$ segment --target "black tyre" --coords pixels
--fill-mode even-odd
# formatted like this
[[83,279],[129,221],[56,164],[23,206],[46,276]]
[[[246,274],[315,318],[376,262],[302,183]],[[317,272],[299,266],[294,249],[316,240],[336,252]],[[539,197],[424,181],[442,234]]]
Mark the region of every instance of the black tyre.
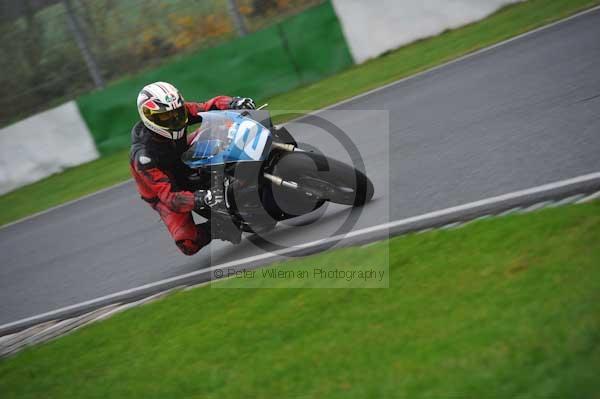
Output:
[[[373,184],[365,174],[346,164],[319,154],[308,152],[295,152],[283,154],[279,159],[274,169],[273,173],[283,179],[296,182],[303,189],[314,194],[318,199],[346,205],[361,206],[372,199],[374,192]],[[289,189],[283,189],[289,191],[298,191]]]

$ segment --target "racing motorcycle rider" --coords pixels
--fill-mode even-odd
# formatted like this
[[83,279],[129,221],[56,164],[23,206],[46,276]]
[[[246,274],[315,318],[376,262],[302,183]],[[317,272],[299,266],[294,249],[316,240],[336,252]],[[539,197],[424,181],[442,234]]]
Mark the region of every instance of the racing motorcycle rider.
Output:
[[137,99],[137,108],[141,120],[132,128],[132,144],[130,152],[130,169],[142,199],[157,211],[179,249],[186,255],[193,255],[210,242],[213,237],[237,243],[242,238],[239,230],[214,233],[211,238],[210,221],[196,225],[192,217],[192,210],[206,210],[218,202],[208,186],[204,189],[193,191],[189,189],[189,176],[194,172],[182,162],[180,157],[189,147],[187,139],[187,126],[202,122],[198,112],[232,109],[254,109],[255,105],[252,99],[239,97],[217,96],[205,102],[185,102],[181,94],[173,85],[163,82],[155,82],[144,87],[140,92]]

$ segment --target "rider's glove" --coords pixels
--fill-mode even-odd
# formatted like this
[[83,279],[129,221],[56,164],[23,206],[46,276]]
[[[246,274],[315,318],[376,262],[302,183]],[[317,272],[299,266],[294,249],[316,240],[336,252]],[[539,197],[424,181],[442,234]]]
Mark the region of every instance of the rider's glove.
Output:
[[211,208],[212,207],[220,203],[223,199],[221,196],[213,195],[213,192],[210,190],[198,190],[194,192],[195,202],[195,209],[203,209],[207,207]]
[[252,110],[256,109],[256,106],[254,102],[251,98],[235,97],[233,97],[229,105],[230,109],[248,109]]

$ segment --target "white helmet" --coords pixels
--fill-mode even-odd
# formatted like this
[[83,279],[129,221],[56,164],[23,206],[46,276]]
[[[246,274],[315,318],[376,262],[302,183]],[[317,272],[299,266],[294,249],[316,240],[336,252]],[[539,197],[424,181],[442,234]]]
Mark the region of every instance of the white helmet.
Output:
[[173,85],[163,82],[155,82],[144,87],[140,92],[137,98],[137,108],[142,121],[147,128],[156,133],[164,137],[175,140],[184,136],[188,120],[188,116],[184,104],[184,100],[180,93]]

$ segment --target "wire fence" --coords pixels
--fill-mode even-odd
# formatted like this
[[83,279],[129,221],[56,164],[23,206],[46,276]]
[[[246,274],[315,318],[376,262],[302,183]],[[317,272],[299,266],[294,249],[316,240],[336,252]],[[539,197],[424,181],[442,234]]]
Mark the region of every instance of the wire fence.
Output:
[[202,49],[266,27],[324,1],[322,0],[18,0],[3,0],[0,4],[0,33],[2,37],[2,56],[0,60],[0,83],[5,95],[0,98],[0,127],[61,103],[88,91],[104,87],[106,83],[167,62],[173,57]]

